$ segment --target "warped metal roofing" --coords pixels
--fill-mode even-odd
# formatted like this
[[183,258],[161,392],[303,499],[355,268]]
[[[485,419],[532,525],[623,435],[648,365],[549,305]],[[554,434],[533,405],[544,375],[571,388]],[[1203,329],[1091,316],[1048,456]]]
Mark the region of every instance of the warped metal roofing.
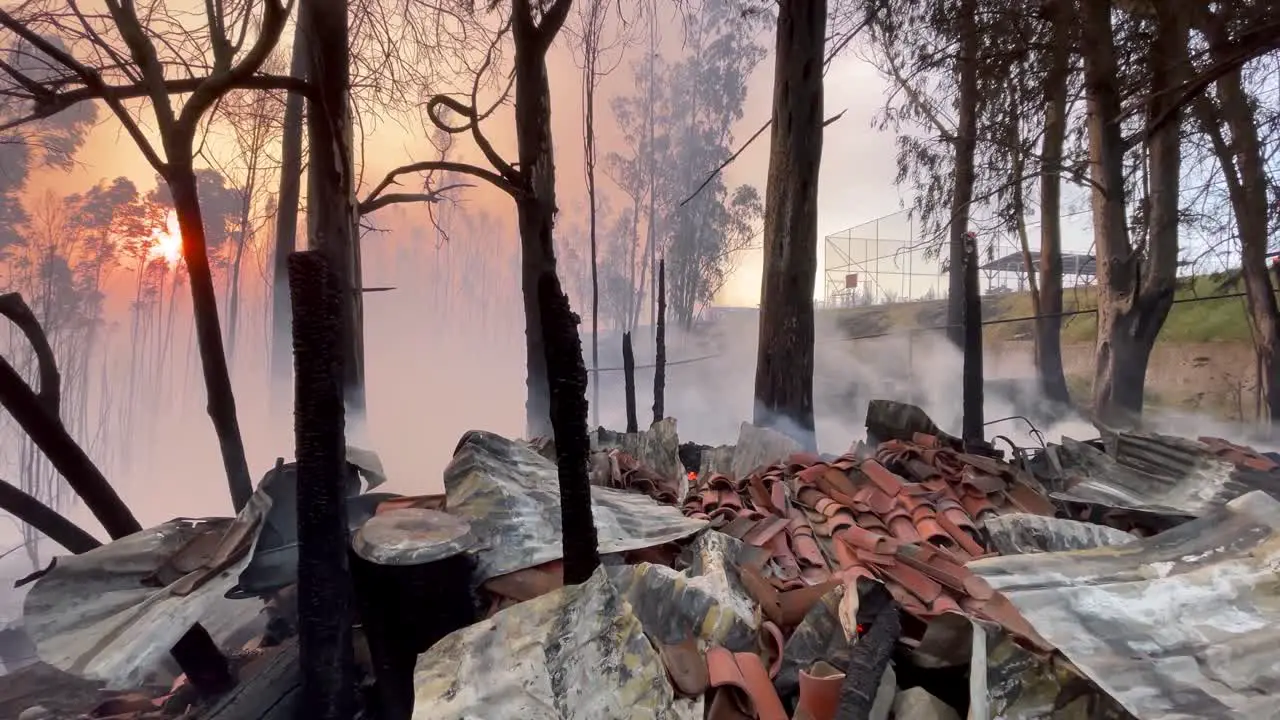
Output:
[[989,558],[968,566],[1006,596],[1041,636],[1058,648],[1078,668],[1137,718],[1274,718],[1280,685],[1280,574],[1280,501],[1257,490],[1162,534],[1122,545],[1081,551]]

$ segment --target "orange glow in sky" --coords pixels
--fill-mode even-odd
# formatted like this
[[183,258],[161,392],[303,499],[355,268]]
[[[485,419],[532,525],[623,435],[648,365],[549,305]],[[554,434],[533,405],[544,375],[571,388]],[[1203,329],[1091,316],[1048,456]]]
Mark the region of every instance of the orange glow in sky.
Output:
[[153,237],[155,241],[151,248],[151,257],[163,257],[171,267],[176,264],[181,255],[182,240],[176,213],[170,209],[167,218],[165,231],[155,231]]

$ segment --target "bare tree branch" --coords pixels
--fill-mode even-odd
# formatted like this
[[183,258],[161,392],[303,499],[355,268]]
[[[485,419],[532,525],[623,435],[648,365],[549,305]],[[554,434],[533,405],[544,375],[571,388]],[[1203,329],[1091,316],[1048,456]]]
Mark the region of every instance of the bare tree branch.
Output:
[[514,184],[495,172],[465,163],[443,160],[436,160],[408,164],[391,170],[359,206],[372,205],[387,188],[394,184],[398,184],[397,179],[403,175],[435,171],[453,172],[478,178],[486,181],[514,197],[518,197],[522,191]]
[[[766,122],[740,147],[708,174],[694,191],[677,205],[682,207],[692,200],[730,164],[736,160],[762,133],[772,125],[772,118]],[[841,119],[847,110],[842,110],[841,112],[823,121],[824,128]]]
[[[82,102],[98,99],[103,100],[109,97],[120,100],[148,97],[150,88],[141,82],[128,85],[103,85],[97,88],[86,86],[58,93],[34,92],[31,98],[36,106],[33,112],[0,125],[0,132],[51,117]],[[311,98],[314,88],[307,82],[293,77],[272,75],[253,75],[235,84],[233,89],[258,90],[277,90],[295,92]],[[191,93],[208,78],[171,79],[164,82],[164,90],[168,95]],[[21,77],[28,82],[34,82],[25,76]]]
[[363,216],[374,212],[389,205],[419,202],[430,203],[436,203],[446,199],[443,193],[454,189],[475,187],[467,183],[455,183],[436,190],[423,193],[388,193],[375,196],[371,196],[357,206],[358,213]]

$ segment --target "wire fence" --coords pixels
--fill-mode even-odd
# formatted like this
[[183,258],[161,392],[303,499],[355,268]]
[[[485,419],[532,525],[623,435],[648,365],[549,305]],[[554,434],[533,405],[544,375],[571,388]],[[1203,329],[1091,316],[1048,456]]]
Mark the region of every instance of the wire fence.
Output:
[[[880,332],[820,340],[816,344],[843,343],[897,336],[937,333],[957,326],[945,323],[920,327],[893,329]],[[1037,321],[1041,319],[1058,318],[1066,318],[1097,313],[1097,306],[1054,313],[985,320],[981,323],[984,327],[989,326]],[[1180,298],[1176,298],[1172,301],[1174,305],[1199,302],[1244,298],[1247,294],[1243,292]],[[666,362],[664,366],[669,367],[699,363],[722,357],[724,353],[714,353],[684,359]],[[624,371],[625,367],[616,367],[588,368],[588,374],[599,374]],[[656,368],[656,362],[632,367],[636,370]]]

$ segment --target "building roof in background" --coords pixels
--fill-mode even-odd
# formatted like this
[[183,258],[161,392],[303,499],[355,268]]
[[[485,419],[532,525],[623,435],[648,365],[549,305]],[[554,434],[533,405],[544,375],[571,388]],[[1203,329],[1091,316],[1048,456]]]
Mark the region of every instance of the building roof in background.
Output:
[[[1092,276],[1096,275],[1096,259],[1091,255],[1071,253],[1064,253],[1062,257],[1063,275]],[[1021,253],[1012,253],[980,266],[981,270],[1012,272],[1023,272],[1025,268],[1023,257]],[[1031,251],[1032,263],[1038,266],[1040,255],[1039,251]]]

